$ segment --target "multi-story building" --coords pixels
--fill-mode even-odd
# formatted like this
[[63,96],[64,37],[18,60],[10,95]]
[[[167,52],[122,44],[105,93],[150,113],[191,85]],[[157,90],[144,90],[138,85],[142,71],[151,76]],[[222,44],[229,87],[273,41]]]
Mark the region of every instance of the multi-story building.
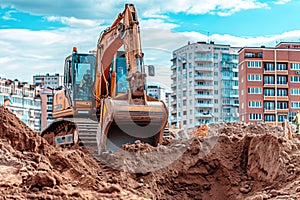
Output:
[[63,85],[63,76],[58,74],[59,73],[53,74],[55,75],[51,75],[48,73],[45,75],[37,75],[33,76],[33,83],[34,85],[38,85],[45,88],[50,87],[55,89],[56,88],[62,85]]
[[171,120],[173,125],[177,126],[181,126],[185,129],[193,128],[203,124],[238,121],[238,105],[239,107],[238,98],[238,52],[240,48],[227,45],[214,44],[214,42],[207,43],[205,42],[192,43],[194,44],[189,43],[173,52],[172,64],[171,68],[172,74],[171,76],[172,82],[171,86],[173,99],[172,104]]
[[0,105],[5,105],[6,109],[7,108],[31,128],[34,130],[39,131],[41,130],[41,100],[36,94],[36,87],[30,84],[16,80],[13,81],[5,78],[0,78]]
[[300,42],[282,42],[273,48],[263,46],[259,47],[244,47],[239,52],[239,85],[240,89],[239,93],[240,119],[241,121],[250,122],[263,122],[274,125],[282,125],[285,119],[291,119],[300,108]]
[[41,100],[41,130],[43,130],[51,124],[54,120],[52,116],[53,111],[52,108],[53,103],[53,98],[54,90],[50,88],[41,88],[38,92],[39,95]]
[[150,84],[146,86],[146,91],[147,95],[162,101],[166,102],[166,92],[164,88],[157,84]]

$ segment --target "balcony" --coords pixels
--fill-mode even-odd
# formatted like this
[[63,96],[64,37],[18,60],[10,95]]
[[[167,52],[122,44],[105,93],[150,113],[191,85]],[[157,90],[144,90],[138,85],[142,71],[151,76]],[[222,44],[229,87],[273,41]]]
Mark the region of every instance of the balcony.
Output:
[[178,74],[174,73],[171,75],[171,79],[176,79],[177,75]]
[[282,109],[284,108],[280,109],[278,107],[277,112],[278,113],[288,113],[289,111],[289,109],[288,108]]
[[211,65],[206,65],[204,66],[196,66],[195,69],[197,71],[205,71],[212,72],[213,70],[213,66]]
[[289,101],[289,97],[287,96],[277,96],[277,100],[280,101]]
[[271,109],[264,109],[264,114],[275,114],[275,109],[273,108]]
[[196,94],[195,97],[197,99],[213,99],[213,95],[209,94]]
[[195,84],[195,88],[194,86],[195,90],[213,90],[213,85],[211,84],[202,84],[204,85]]
[[197,108],[213,108],[213,104],[211,103],[196,103],[195,106]]
[[237,94],[222,94],[222,98],[237,98],[240,96]]
[[194,76],[195,80],[208,80],[213,81],[213,77],[211,74],[210,76],[208,75],[204,76],[206,75],[196,75]]
[[177,93],[175,92],[174,91],[171,95],[171,97],[176,97]]
[[195,117],[208,118],[212,118],[212,115],[209,113],[204,113],[206,114],[202,113],[195,113]]
[[264,100],[269,101],[274,101],[275,100],[275,96],[264,96]]
[[213,58],[211,57],[195,57],[194,60],[196,62],[213,62]]
[[172,65],[174,66],[171,66],[171,70],[176,70],[177,66],[176,65]]
[[175,111],[174,109],[171,113],[172,115],[176,115],[177,113],[176,109]]
[[278,75],[288,75],[288,70],[277,70],[276,73]]
[[177,84],[178,83],[172,83],[171,86],[171,88],[176,88]]
[[173,106],[177,105],[177,103],[178,102],[174,101],[172,102],[171,103],[172,107]]

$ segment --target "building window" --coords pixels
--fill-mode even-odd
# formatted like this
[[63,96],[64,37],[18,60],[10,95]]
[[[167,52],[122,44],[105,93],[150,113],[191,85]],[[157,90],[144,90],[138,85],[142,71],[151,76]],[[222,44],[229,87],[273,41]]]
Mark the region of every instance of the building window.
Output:
[[255,113],[251,113],[250,115],[249,113],[249,120],[261,120],[262,118],[262,114]]
[[261,81],[262,79],[262,75],[256,74],[248,74],[248,81]]
[[277,65],[276,69],[280,71],[281,70],[287,70],[287,65],[285,64],[277,64]]
[[268,71],[274,71],[274,64],[272,63],[266,63],[265,66],[265,70]]
[[290,65],[290,69],[293,70],[300,70],[300,63],[291,63]]
[[275,96],[275,90],[273,89],[264,89],[264,96]]
[[262,94],[262,88],[248,88],[248,94]]
[[291,82],[300,82],[300,76],[291,76]]
[[218,90],[214,90],[214,94],[217,95],[218,95]]
[[274,76],[271,76],[268,75],[264,76],[264,84],[274,84],[275,83],[275,79]]
[[300,95],[300,89],[291,89],[291,95]]
[[287,117],[286,115],[278,115],[278,122],[284,122]]
[[275,115],[265,115],[264,117],[264,121],[267,122],[274,122],[275,120]]
[[278,89],[277,92],[277,96],[287,96],[287,89]]
[[47,111],[52,111],[52,105],[47,105]]
[[261,62],[257,61],[248,61],[248,68],[261,68]]
[[249,108],[261,108],[262,106],[262,102],[260,101],[249,101],[248,104]]
[[300,102],[291,102],[291,108],[300,108]]
[[218,113],[218,108],[214,108],[214,113]]
[[287,77],[285,76],[277,76],[277,84],[287,84]]
[[218,104],[218,99],[214,99],[214,103],[217,104]]
[[288,103],[286,102],[277,102],[277,109],[288,109]]
[[275,103],[273,102],[264,102],[264,109],[267,110],[274,110],[275,108]]
[[245,58],[254,58],[255,57],[255,53],[249,52],[245,52]]
[[218,85],[218,81],[214,81],[214,85],[217,86]]
[[218,72],[214,72],[214,76],[217,77],[218,77]]

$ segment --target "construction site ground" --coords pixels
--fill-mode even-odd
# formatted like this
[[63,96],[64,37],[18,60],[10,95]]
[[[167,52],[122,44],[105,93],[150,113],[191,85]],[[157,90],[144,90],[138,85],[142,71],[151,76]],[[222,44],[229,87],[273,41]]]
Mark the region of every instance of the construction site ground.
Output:
[[40,133],[33,131],[4,107],[0,107],[0,199],[155,199],[269,199],[300,199],[300,142],[297,134],[290,140],[280,136],[282,131],[279,127],[274,127],[263,124],[227,123],[209,126],[205,137],[193,137],[186,139],[169,141],[165,140],[163,145],[156,147],[138,142],[124,145],[120,151],[113,153],[107,153],[99,160],[83,147],[57,148],[48,144],[46,140],[40,137]]

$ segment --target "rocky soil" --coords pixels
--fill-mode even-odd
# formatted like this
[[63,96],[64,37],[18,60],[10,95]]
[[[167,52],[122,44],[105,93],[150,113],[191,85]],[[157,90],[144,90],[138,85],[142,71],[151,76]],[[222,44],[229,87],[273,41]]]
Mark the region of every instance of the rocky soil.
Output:
[[84,147],[56,148],[50,145],[36,132],[31,130],[13,114],[3,107],[0,107],[0,199],[182,199],[296,199],[300,199],[300,142],[296,134],[291,140],[278,136],[283,131],[279,128],[271,127],[264,124],[259,125],[236,123],[210,125],[206,138],[196,137],[186,140],[165,142],[165,146],[153,147],[138,141],[134,144],[123,145],[120,151],[113,153],[107,153],[100,157],[94,158]]

